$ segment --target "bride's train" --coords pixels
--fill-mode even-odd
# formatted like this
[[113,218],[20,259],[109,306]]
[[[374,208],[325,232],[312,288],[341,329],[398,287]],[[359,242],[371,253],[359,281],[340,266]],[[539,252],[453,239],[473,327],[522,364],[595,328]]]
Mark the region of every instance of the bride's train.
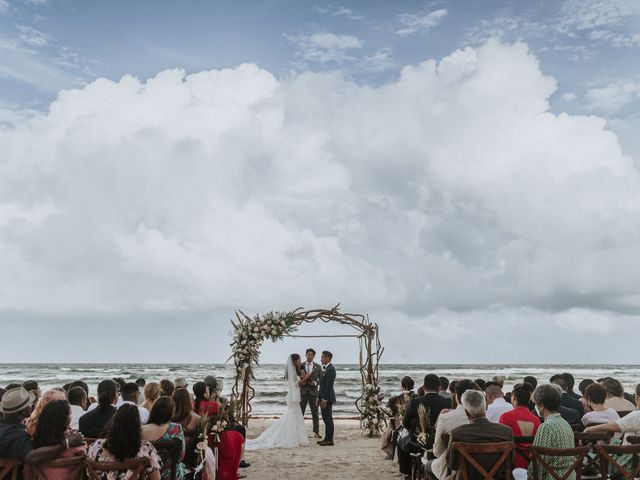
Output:
[[247,439],[245,449],[249,451],[254,450],[280,448],[293,448],[309,445],[309,440],[307,435],[306,428],[300,405],[300,389],[298,385],[298,377],[294,359],[290,356],[287,363],[287,376],[288,392],[286,397],[287,409],[283,415],[269,426],[260,436],[255,439]]

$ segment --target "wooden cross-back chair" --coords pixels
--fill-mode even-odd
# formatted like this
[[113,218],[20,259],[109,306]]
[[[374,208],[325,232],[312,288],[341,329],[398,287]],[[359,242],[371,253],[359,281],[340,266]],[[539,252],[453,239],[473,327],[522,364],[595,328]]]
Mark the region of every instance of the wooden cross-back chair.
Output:
[[85,465],[86,457],[83,455],[78,456],[55,459],[51,461],[33,468],[33,471],[37,480],[47,480],[47,476],[42,470],[46,468],[60,468],[73,467],[67,479],[68,480],[84,480],[86,467]]
[[530,445],[534,442],[535,436],[514,436],[514,442],[516,445],[515,451],[515,455],[523,459],[528,463],[531,461],[531,456],[527,448]]
[[182,448],[182,441],[179,439],[173,439],[171,440],[167,440],[152,442],[162,460],[163,466],[170,466],[171,472],[171,480],[175,480],[181,452]]
[[613,436],[613,432],[574,432],[575,446],[577,447],[588,446],[590,450],[585,457],[582,474],[584,476],[605,478],[601,468],[601,462],[594,448],[595,444],[603,443],[608,444]]
[[[496,475],[502,467],[503,468],[504,480],[510,480],[512,472],[512,463],[513,453],[516,447],[515,443],[511,442],[481,443],[453,442],[452,446],[453,450],[458,452],[460,456],[460,462],[459,469],[462,473],[463,480],[469,480],[469,467],[473,467],[486,480],[497,480]],[[477,456],[484,456],[487,455],[495,455],[499,457],[488,471],[478,462]]]
[[88,459],[86,461],[86,469],[89,480],[101,480],[101,476],[100,473],[112,471],[121,472],[131,471],[132,473],[128,478],[128,480],[143,480],[147,478],[146,469],[150,464],[150,460],[147,458],[140,458],[138,459],[127,460],[123,462],[99,462]]
[[628,443],[631,444],[640,444],[640,436],[626,436],[625,438]]
[[[536,446],[529,446],[528,449],[531,454],[531,461],[533,476],[533,480],[541,480],[546,472],[555,480],[566,480],[575,471],[578,479],[581,476],[583,463],[586,456],[589,451],[589,447],[585,446],[565,449],[540,447]],[[564,473],[558,473],[554,467],[543,457],[574,457],[574,461]]]
[[4,479],[6,477],[12,480],[17,480],[20,466],[20,462],[12,459],[0,458],[0,479]]
[[[603,478],[607,477],[609,470],[609,466],[613,467],[614,471],[619,474],[627,480],[632,480],[640,475],[640,463],[638,459],[640,452],[640,445],[595,445],[595,449],[601,460],[601,469],[603,473]],[[631,470],[629,470],[620,464],[616,457],[619,455],[626,455],[631,454],[632,461]]]

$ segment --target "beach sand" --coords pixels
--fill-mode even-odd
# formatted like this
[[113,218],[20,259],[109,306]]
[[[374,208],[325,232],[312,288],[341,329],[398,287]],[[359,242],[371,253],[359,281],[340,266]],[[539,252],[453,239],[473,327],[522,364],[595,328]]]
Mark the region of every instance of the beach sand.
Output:
[[[320,447],[313,436],[311,421],[306,421],[311,446],[292,449],[278,449],[246,452],[245,457],[252,467],[244,469],[239,472],[246,475],[248,480],[298,479],[331,480],[346,479],[353,480],[400,479],[396,464],[384,459],[384,453],[379,449],[380,439],[362,437],[358,420],[335,419],[334,447]],[[251,419],[248,429],[248,438],[256,438],[273,420],[259,419]],[[321,422],[321,434],[323,428]]]

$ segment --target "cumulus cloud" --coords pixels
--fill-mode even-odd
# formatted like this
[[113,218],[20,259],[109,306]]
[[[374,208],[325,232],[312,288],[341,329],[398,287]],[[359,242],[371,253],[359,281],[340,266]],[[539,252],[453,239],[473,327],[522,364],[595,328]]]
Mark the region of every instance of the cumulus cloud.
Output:
[[323,5],[325,6],[317,5],[313,7],[314,11],[324,15],[329,15],[335,17],[344,17],[351,20],[361,20],[364,18],[361,14],[354,10],[343,6],[333,6],[335,5]]
[[398,20],[402,27],[397,30],[395,34],[402,35],[409,35],[421,32],[425,32],[438,25],[447,14],[447,9],[439,9],[425,15],[409,13],[403,13],[398,16]]
[[609,114],[614,113],[635,101],[640,99],[640,81],[628,80],[611,83],[603,87],[593,88],[589,89],[586,94],[587,104],[589,109]]
[[[484,338],[511,345],[536,326],[544,339],[570,357],[572,348],[543,330],[566,320],[577,329],[611,318],[604,334],[640,311],[637,269],[631,260],[640,255],[640,176],[602,118],[550,113],[548,100],[557,87],[524,44],[507,45],[492,41],[480,47],[457,50],[445,58],[403,68],[397,80],[375,88],[352,83],[337,73],[305,73],[284,81],[251,64],[187,75],[181,70],[167,70],[144,82],[127,75],[117,81],[99,79],[83,88],[60,93],[48,112],[0,131],[0,269],[2,322],[9,322],[9,311],[41,317],[73,315],[101,316],[167,315],[177,319],[243,308],[248,312],[341,304],[348,310],[369,312],[382,326],[389,361],[404,356],[407,334],[415,347],[434,337],[441,351]],[[226,358],[226,336],[218,336],[218,361]],[[470,350],[460,360],[493,360]],[[542,360],[531,347],[527,361]],[[413,349],[415,361],[425,360],[422,351]],[[225,333],[227,316],[217,320]],[[333,46],[333,38],[318,43]]]
[[322,64],[333,62],[334,63],[342,63],[348,60],[356,60],[351,52],[362,48],[364,44],[359,38],[353,35],[341,34],[336,34],[328,32],[322,32],[306,35],[288,36],[289,40],[297,46],[297,57],[305,62],[314,62]]

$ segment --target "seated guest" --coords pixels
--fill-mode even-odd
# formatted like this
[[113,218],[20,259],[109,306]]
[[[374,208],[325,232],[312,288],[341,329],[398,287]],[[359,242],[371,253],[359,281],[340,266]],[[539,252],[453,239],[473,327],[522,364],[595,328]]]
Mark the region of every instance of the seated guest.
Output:
[[590,411],[585,397],[586,393],[586,388],[590,385],[597,382],[591,379],[585,379],[580,382],[578,388],[582,396],[580,400],[583,406],[583,411],[586,412]]
[[536,378],[532,376],[525,376],[523,380],[524,383],[527,383],[531,385],[534,391],[537,386],[538,383]]
[[609,423],[617,421],[620,417],[617,412],[617,411],[611,408],[606,408],[604,404],[606,399],[606,392],[603,386],[594,382],[585,389],[585,397],[590,411],[584,414],[582,418],[582,422],[584,426],[596,424]]
[[200,421],[201,417],[193,412],[192,406],[191,396],[187,390],[183,388],[177,388],[172,396],[175,406],[173,414],[172,421],[182,427],[184,434],[186,447],[185,464],[193,467],[196,464],[195,437],[196,439],[200,429]]
[[37,403],[33,411],[30,416],[25,423],[27,431],[30,435],[33,435],[37,427],[37,423],[41,412],[44,407],[50,402],[56,400],[66,400],[66,396],[64,392],[56,389],[52,389],[45,392]]
[[[134,382],[138,385],[140,394],[139,403],[139,404],[143,406],[144,402],[146,401],[146,397],[144,391],[145,391],[146,381],[144,378],[139,378]],[[150,407],[146,409],[150,410]]]
[[[147,480],[160,480],[161,460],[155,448],[150,442],[141,439],[141,427],[139,410],[134,406],[129,404],[124,404],[114,414],[106,433],[106,438],[97,440],[88,448],[87,458],[99,462],[120,462],[140,458],[149,458],[150,466],[145,470]],[[133,472],[103,472],[100,480],[126,480]]]
[[193,408],[194,412],[201,416],[207,415],[209,418],[217,414],[220,407],[220,403],[216,401],[211,400],[209,387],[204,382],[197,382],[193,385],[194,401],[194,406]]
[[584,412],[582,403],[571,396],[567,392],[568,387],[564,379],[561,375],[554,375],[550,383],[558,386],[562,392],[561,401],[561,407],[559,408],[559,412],[566,421],[571,424],[575,424],[579,422]]
[[29,392],[33,393],[35,396],[34,404],[32,405],[32,409],[34,409],[38,401],[40,400],[41,396],[41,391],[37,382],[33,380],[23,382],[22,386]]
[[[533,445],[546,448],[555,448],[566,449],[575,447],[574,433],[571,427],[561,416],[559,412],[563,393],[560,387],[554,384],[538,386],[533,395],[536,410],[539,416],[545,420],[538,428]],[[544,460],[561,475],[565,473],[575,460],[571,457],[557,457],[543,456]],[[540,480],[553,480],[553,476],[542,470],[538,472]],[[533,478],[533,466],[531,463],[528,468],[528,477]],[[575,480],[575,472],[574,472],[565,480]]]
[[450,382],[449,387],[449,398],[451,398],[452,402],[451,409],[453,409],[457,408],[456,396],[455,394],[458,381],[454,380]]
[[122,404],[127,404],[135,406],[139,411],[140,416],[140,420],[143,425],[146,424],[149,418],[149,410],[142,406],[138,405],[139,401],[139,386],[135,383],[131,382],[124,385],[121,392]]
[[567,386],[567,394],[577,400],[580,400],[581,396],[581,395],[577,393],[573,390],[575,385],[575,379],[573,375],[570,373],[566,372],[561,374],[561,376],[565,382]]
[[187,380],[183,377],[179,377],[175,379],[174,383],[175,389],[182,388],[182,389],[186,389],[188,388],[188,384]]
[[[440,385],[440,381],[438,376],[434,374],[427,374],[424,379],[424,386],[425,394],[424,396],[413,399],[407,404],[402,424],[409,434],[415,436],[419,423],[418,409],[421,404],[430,412],[430,425],[435,425],[441,410],[450,408],[451,404],[451,399],[447,399],[439,395]],[[397,454],[400,471],[403,475],[407,476],[411,475],[411,459],[410,452],[406,452],[398,447]]]
[[[69,404],[66,400],[55,400],[46,404],[42,410],[38,421],[37,426],[32,443],[34,448],[58,446],[66,443],[65,435],[70,426],[70,418],[71,412]],[[51,467],[41,468],[40,470],[46,480],[66,480],[76,467],[70,466],[68,467]],[[64,450],[57,458],[64,458],[78,456],[83,456],[86,452],[87,448],[85,444]],[[25,480],[35,479],[37,475],[30,469],[25,470]],[[80,388],[83,393],[85,392]]]
[[433,449],[433,454],[436,458],[427,462],[425,467],[428,473],[432,474],[439,480],[451,480],[453,477],[447,466],[448,450],[449,444],[448,439],[452,430],[462,425],[469,423],[464,407],[461,402],[462,395],[468,390],[477,390],[478,388],[476,384],[470,380],[461,380],[456,383],[456,390],[454,394],[454,400],[456,404],[456,408],[446,413],[441,413],[435,425],[435,439]]
[[[185,467],[182,461],[185,455],[185,438],[183,430],[180,424],[171,421],[174,412],[175,404],[171,397],[166,397],[162,396],[154,404],[149,416],[149,422],[142,427],[141,439],[153,442],[167,441],[177,439],[181,441],[181,452],[179,458],[180,462],[176,467],[176,479],[183,480],[185,473]],[[171,478],[171,465],[164,465],[161,471],[161,477],[163,480]]]
[[67,393],[67,399],[70,406],[71,418],[70,428],[77,431],[79,428],[79,419],[86,413],[87,399],[86,392],[80,387],[71,387]]
[[161,383],[160,384],[161,396],[165,396],[170,397],[175,389],[174,383],[169,380],[165,379],[164,379],[159,382]]
[[[617,433],[621,433],[636,436],[640,435],[640,410],[636,410],[631,412],[624,417],[613,422],[597,425],[593,425],[585,429],[586,432],[594,432],[603,431]],[[636,403],[640,409],[640,384],[636,388]]]
[[211,397],[209,398],[213,401],[216,401],[220,403],[220,405],[226,405],[228,400],[222,396],[222,380],[218,379],[211,375],[205,377],[203,381],[209,389]]
[[493,376],[491,380],[491,382],[499,386],[501,390],[503,387],[504,389],[504,383],[505,377],[503,376]]
[[512,410],[513,406],[505,401],[503,393],[500,386],[496,385],[491,385],[486,388],[485,393],[486,401],[488,405],[486,415],[488,420],[494,423],[499,423],[500,416],[504,413]]
[[31,412],[31,407],[36,395],[19,386],[6,391],[0,402],[0,411],[4,415],[0,422],[0,458],[8,458],[16,460],[24,465],[37,466],[58,458],[64,451],[84,444],[84,439],[82,435],[77,433],[70,433],[62,436],[57,444],[53,445],[35,447],[23,423],[29,416]]
[[386,458],[392,460],[394,457],[397,441],[398,430],[402,423],[402,419],[406,404],[412,399],[417,397],[413,391],[414,387],[414,381],[410,376],[404,376],[401,381],[401,393],[390,398],[387,404],[388,409],[391,415],[388,428],[383,438],[382,446],[382,450],[386,452]]
[[481,379],[477,379],[473,381],[480,389],[480,390],[484,392],[486,388],[487,384],[487,383],[485,380]]
[[451,395],[448,390],[449,384],[450,383],[447,377],[441,376],[439,377],[440,381],[440,395],[448,399],[451,399]]
[[116,412],[117,392],[117,384],[112,380],[105,380],[100,382],[97,388],[98,397],[98,401],[95,408],[91,409],[80,418],[78,423],[80,432],[86,436],[92,438],[97,438],[102,436],[106,426]]
[[[486,417],[486,403],[484,395],[480,392],[475,390],[467,390],[460,398],[470,423],[453,428],[450,437],[450,445],[456,442],[485,443],[492,443],[513,441],[513,435],[510,427],[490,422]],[[463,476],[460,466],[460,454],[449,446],[449,451],[447,463],[450,470],[455,471],[454,478],[462,480]],[[476,456],[477,462],[485,469],[489,471],[502,454]],[[467,463],[468,473],[468,480],[483,480],[482,475],[473,467]],[[495,478],[504,478],[504,470],[496,472]]]
[[142,405],[145,408],[150,411],[153,406],[155,402],[161,395],[161,391],[160,384],[156,382],[151,382],[146,384],[144,388],[144,395],[145,399]]
[[235,419],[229,418],[231,429],[223,431],[220,435],[220,442],[218,445],[218,467],[216,480],[238,480],[238,470],[241,465],[241,461],[244,449],[245,435],[240,432],[244,429],[235,423]]
[[[512,430],[514,437],[531,436],[535,436],[537,430],[541,423],[539,418],[530,411],[529,406],[533,389],[531,385],[527,383],[523,383],[514,385],[511,397],[512,399],[513,410],[503,413],[498,422],[507,426]],[[516,454],[513,463],[513,468],[518,468],[527,469],[529,462],[527,459],[526,448],[530,443],[517,443],[517,449],[524,454]]]
[[611,378],[606,378],[602,384],[606,392],[607,396],[604,406],[607,408],[611,408],[617,411],[628,411],[635,410],[635,404],[624,398],[624,390],[622,385],[618,380]]

